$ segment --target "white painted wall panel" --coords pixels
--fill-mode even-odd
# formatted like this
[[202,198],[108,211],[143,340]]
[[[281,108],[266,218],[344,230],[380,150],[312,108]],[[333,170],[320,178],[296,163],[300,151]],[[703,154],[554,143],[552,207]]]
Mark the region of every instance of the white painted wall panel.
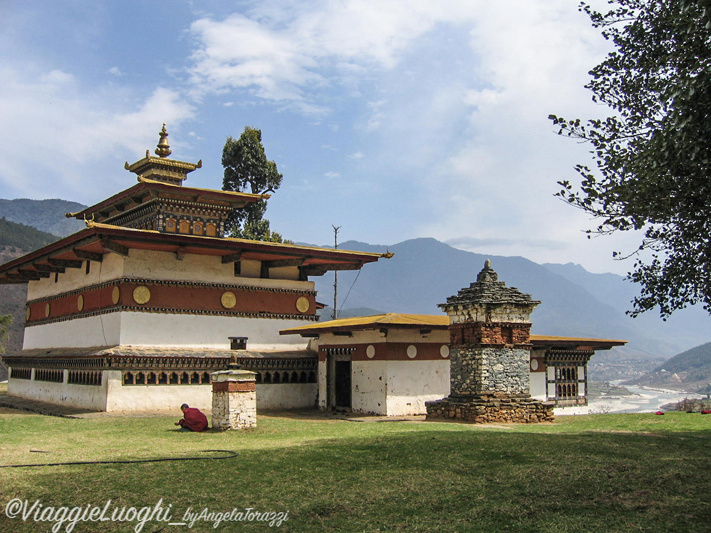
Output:
[[104,378],[107,388],[107,411],[175,411],[176,421],[182,418],[180,406],[184,403],[197,408],[204,412],[211,411],[212,401],[212,388],[211,384],[197,385],[122,385],[121,371],[105,371]]
[[278,335],[280,330],[297,326],[304,325],[305,321],[295,320],[267,319],[233,317],[152,313],[122,312],[120,344],[130,345],[179,346],[196,346],[228,349],[230,336],[241,337],[248,337],[247,346],[248,350],[287,350],[304,349],[308,344],[307,340],[295,335],[285,336]]
[[318,386],[316,383],[286,383],[282,384],[256,384],[257,400],[257,410],[281,409],[304,409],[313,408],[317,406]]
[[106,380],[102,386],[95,386],[17,379],[10,379],[8,383],[8,394],[14,396],[67,406],[83,408],[91,410],[104,410],[106,403]]
[[530,386],[530,393],[532,397],[538,399],[542,400],[546,400],[546,372],[532,372],[530,375],[531,379]]
[[24,336],[23,349],[77,347],[91,347],[116,345],[120,343],[120,336],[121,320],[120,313],[110,313],[106,314],[33,326],[24,328]]
[[450,392],[450,381],[449,361],[387,361],[387,416],[400,416],[426,414],[425,402],[441,399],[448,396]]
[[387,414],[386,393],[388,387],[386,374],[387,368],[387,361],[354,361],[351,366],[352,384],[351,382],[352,402],[352,407],[353,411],[359,413],[384,415]]

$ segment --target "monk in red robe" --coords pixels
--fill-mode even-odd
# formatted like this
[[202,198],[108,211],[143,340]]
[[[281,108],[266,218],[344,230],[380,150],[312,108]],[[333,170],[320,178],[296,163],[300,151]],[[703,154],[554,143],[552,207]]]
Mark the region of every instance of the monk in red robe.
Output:
[[177,426],[181,426],[184,430],[190,430],[196,432],[202,432],[208,430],[208,420],[205,414],[196,408],[191,408],[186,404],[182,404],[180,408],[183,413],[184,418],[174,424]]

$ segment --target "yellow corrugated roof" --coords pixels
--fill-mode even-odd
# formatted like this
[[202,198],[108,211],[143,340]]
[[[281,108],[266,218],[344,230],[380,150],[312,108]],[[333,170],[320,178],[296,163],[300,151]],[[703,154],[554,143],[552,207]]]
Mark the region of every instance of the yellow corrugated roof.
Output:
[[557,341],[564,342],[573,342],[584,343],[588,342],[593,343],[598,342],[627,344],[628,340],[608,339],[592,338],[570,337],[556,336],[544,335],[530,334],[530,340],[533,341],[549,342],[553,343]]
[[347,318],[315,323],[303,326],[296,327],[281,331],[282,334],[293,334],[314,332],[348,328],[365,329],[369,327],[380,326],[428,327],[440,327],[445,328],[449,326],[449,317],[445,315],[427,315],[413,314],[387,313],[384,314]]
[[[434,315],[387,313],[376,315],[347,318],[315,323],[303,326],[282,330],[280,334],[303,334],[352,329],[366,329],[381,326],[395,326],[428,328],[426,327],[447,328],[450,322],[448,315]],[[539,343],[547,343],[551,344],[560,343],[590,344],[602,349],[604,345],[624,345],[629,341],[623,340],[569,337],[542,335],[531,335],[530,339]]]

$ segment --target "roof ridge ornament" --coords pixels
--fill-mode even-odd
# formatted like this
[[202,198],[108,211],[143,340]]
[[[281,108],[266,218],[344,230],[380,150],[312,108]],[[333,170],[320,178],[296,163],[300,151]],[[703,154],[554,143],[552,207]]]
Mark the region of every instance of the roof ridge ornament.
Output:
[[158,157],[150,156],[150,150],[146,150],[146,154],[144,158],[132,164],[125,163],[124,168],[136,174],[139,182],[142,179],[148,179],[165,183],[177,186],[181,186],[183,181],[187,178],[187,174],[198,168],[202,168],[202,159],[196,164],[167,158],[172,152],[167,140],[168,134],[165,122],[163,126],[159,134],[160,138],[155,153]]
[[162,158],[168,157],[172,152],[168,143],[167,138],[169,135],[166,130],[166,123],[163,123],[162,129],[159,133],[160,138],[156,149],[155,154]]
[[479,273],[477,277],[477,283],[496,282],[498,281],[498,274],[493,270],[490,259],[486,259],[483,269]]

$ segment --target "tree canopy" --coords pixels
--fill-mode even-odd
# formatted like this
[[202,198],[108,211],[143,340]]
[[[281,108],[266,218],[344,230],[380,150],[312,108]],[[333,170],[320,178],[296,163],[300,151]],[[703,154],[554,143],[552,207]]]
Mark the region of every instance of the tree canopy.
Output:
[[13,321],[13,316],[9,314],[5,315],[0,315],[0,354],[6,353],[6,349],[9,332],[9,329]]
[[[275,192],[281,184],[282,176],[278,171],[276,163],[267,159],[262,142],[261,130],[246,126],[239,139],[228,137],[223,149],[222,162],[224,169],[223,190],[262,194]],[[234,237],[263,241],[282,242],[281,235],[271,231],[269,222],[264,216],[267,206],[266,200],[261,200],[235,212],[229,217],[227,224],[227,232]]]
[[705,310],[711,311],[711,0],[610,0],[611,10],[603,14],[582,3],[581,8],[615,48],[604,61],[590,71],[592,79],[586,87],[592,91],[594,101],[608,106],[610,116],[584,121],[550,115],[559,133],[591,143],[596,170],[580,164],[575,167],[581,178],[580,187],[575,187],[567,180],[557,182],[563,187],[558,196],[598,218],[601,223],[588,234],[608,234],[620,231],[641,230],[642,239],[636,250],[613,254],[619,258],[634,257],[634,265],[627,278],[640,284],[641,294],[633,301],[632,316],[658,307],[663,318],[690,304],[703,303]]

